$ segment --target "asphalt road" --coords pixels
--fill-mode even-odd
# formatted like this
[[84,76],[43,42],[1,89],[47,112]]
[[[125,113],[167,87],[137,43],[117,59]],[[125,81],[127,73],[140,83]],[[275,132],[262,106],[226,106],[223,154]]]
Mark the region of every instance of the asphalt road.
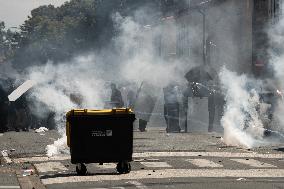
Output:
[[[221,135],[217,133],[192,133],[170,134],[165,133],[164,129],[156,129],[143,133],[134,131],[134,160],[131,164],[133,170],[128,174],[119,175],[116,170],[116,164],[111,163],[102,165],[92,164],[87,164],[88,172],[86,176],[77,176],[75,169],[75,165],[70,164],[70,156],[65,154],[51,158],[47,158],[45,150],[46,145],[51,144],[61,136],[53,130],[42,134],[31,132],[12,132],[4,133],[0,138],[1,161],[0,174],[0,188],[46,188],[50,189],[75,188],[97,189],[102,188],[114,189],[133,188],[151,189],[160,188],[264,188],[284,188],[284,156],[283,149],[281,144],[273,146],[251,149],[243,149],[235,147],[229,147],[223,144],[221,139]],[[33,175],[27,176],[22,175],[29,173],[29,168],[34,171]]]

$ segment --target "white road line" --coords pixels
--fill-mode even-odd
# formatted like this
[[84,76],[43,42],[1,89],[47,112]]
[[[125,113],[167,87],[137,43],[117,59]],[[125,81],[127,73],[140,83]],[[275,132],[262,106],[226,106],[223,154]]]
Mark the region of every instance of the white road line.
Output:
[[[110,189],[126,189],[123,187],[112,187]],[[107,189],[109,188],[87,188],[90,189]]]
[[257,160],[251,159],[230,159],[233,161],[243,164],[253,167],[260,168],[273,168],[277,167],[277,166],[262,162]]
[[0,189],[20,189],[20,186],[0,186]]
[[209,160],[205,159],[187,159],[189,160],[185,160],[196,166],[204,168],[207,167],[216,168],[223,167],[223,165],[219,164]]
[[284,153],[282,154],[261,154],[253,152],[247,153],[241,153],[223,152],[143,152],[139,153],[134,153],[133,156],[135,158],[140,158],[159,157],[198,157],[202,156],[203,157],[215,157],[234,158],[248,157],[255,158],[282,159],[284,158]]
[[58,162],[47,162],[45,163],[35,164],[34,166],[36,167],[37,171],[41,173],[50,172],[66,171],[68,170],[62,163]]
[[170,165],[166,162],[140,162],[141,164],[149,168],[169,168],[173,166]]
[[69,155],[63,155],[61,156],[56,156],[52,157],[42,156],[29,157],[25,158],[17,158],[13,160],[16,163],[33,162],[37,162],[54,161],[59,161],[70,160],[71,158],[71,156]]
[[[147,158],[168,157],[214,157],[235,158],[255,158],[276,159],[284,159],[284,153],[280,154],[261,154],[253,152],[247,153],[242,153],[222,152],[143,152],[139,153],[133,153],[133,158],[138,158],[136,159],[143,158]],[[34,157],[20,158],[14,159],[14,163],[33,162],[56,161],[70,160],[70,155],[63,155],[59,156],[51,157],[50,158],[45,156],[39,157]]]
[[2,150],[4,151],[1,151],[1,153],[4,159],[7,164],[11,164],[12,162],[12,160],[10,159],[6,150]]
[[152,170],[145,170],[133,171],[128,174],[116,175],[105,175],[83,176],[57,177],[53,178],[41,179],[41,180],[44,185],[57,184],[69,183],[92,182],[110,181],[127,180],[155,179],[172,178],[210,178],[208,177],[217,178],[223,178],[225,177],[236,178],[280,178],[284,177],[284,169],[254,169],[242,170],[220,169],[164,169],[160,170],[156,170],[154,173]]
[[130,182],[125,182],[131,184],[135,186],[137,187],[135,188],[142,189],[148,189],[148,187],[141,183],[137,181],[128,181]]

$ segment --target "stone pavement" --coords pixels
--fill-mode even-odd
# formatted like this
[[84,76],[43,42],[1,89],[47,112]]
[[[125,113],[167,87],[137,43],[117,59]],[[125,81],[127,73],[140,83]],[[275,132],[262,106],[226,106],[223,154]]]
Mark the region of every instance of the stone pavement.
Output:
[[[86,176],[77,176],[75,169],[75,165],[70,164],[70,155],[59,156],[51,158],[44,156],[40,156],[24,158],[17,158],[12,160],[16,163],[21,163],[28,162],[32,163],[40,178],[45,187],[50,189],[65,188],[68,186],[68,188],[107,188],[153,188],[149,182],[150,179],[152,184],[173,185],[178,180],[183,179],[185,183],[192,179],[202,179],[207,178],[207,182],[214,182],[219,179],[229,179],[233,182],[241,183],[246,182],[255,182],[259,179],[266,179],[271,181],[277,181],[279,186],[284,187],[284,182],[280,181],[284,176],[284,153],[271,154],[269,153],[241,152],[237,153],[233,152],[186,152],[137,152],[133,154],[135,160],[131,163],[132,167],[132,171],[128,174],[121,175],[116,172],[116,163],[107,163],[103,165],[91,164],[87,164],[88,172]],[[266,185],[267,189],[273,187],[272,185]]]
[[[0,171],[3,175],[0,187],[7,186],[26,189],[31,188],[41,189],[84,188],[92,189],[105,188],[114,188],[118,189],[131,188],[162,188],[166,187],[171,188],[200,188],[252,188],[256,187],[260,189],[275,188],[284,188],[284,156],[283,149],[280,145],[251,149],[243,149],[224,145],[220,134],[216,133],[186,133],[168,134],[162,129],[149,129],[146,133],[134,132],[134,160],[131,164],[133,170],[128,174],[120,175],[115,171],[116,164],[111,163],[102,165],[94,164],[88,164],[88,174],[85,176],[77,176],[75,169],[75,165],[70,164],[70,154],[62,155],[49,158],[46,155],[45,148],[47,144],[52,144],[56,139],[60,137],[55,131],[50,131],[41,135],[37,133],[21,133],[9,132],[0,137],[0,150],[4,150],[7,154],[6,158],[2,157],[2,166]],[[34,169],[34,175],[23,177],[23,171],[27,169]],[[11,170],[7,173],[3,170]],[[8,160],[13,163],[7,164]]]
[[15,189],[20,188],[20,185],[18,181],[17,175],[15,170],[4,167],[4,165],[1,165],[0,168],[0,189]]

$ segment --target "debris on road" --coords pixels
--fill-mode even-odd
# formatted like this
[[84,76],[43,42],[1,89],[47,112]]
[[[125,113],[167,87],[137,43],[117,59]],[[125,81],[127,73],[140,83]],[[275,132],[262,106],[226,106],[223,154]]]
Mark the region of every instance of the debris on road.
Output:
[[245,181],[247,179],[243,178],[238,178],[237,181]]
[[11,164],[12,162],[13,161],[9,158],[8,151],[9,150],[2,150],[1,153],[4,159],[7,164]]
[[35,130],[36,133],[40,133],[47,132],[49,130],[45,127],[41,127]]
[[29,176],[34,174],[34,170],[32,169],[26,169],[28,170],[23,170],[23,174],[24,178],[25,176]]
[[14,102],[15,101],[25,93],[36,84],[35,82],[31,80],[28,80],[26,81],[15,90],[8,96],[10,102]]

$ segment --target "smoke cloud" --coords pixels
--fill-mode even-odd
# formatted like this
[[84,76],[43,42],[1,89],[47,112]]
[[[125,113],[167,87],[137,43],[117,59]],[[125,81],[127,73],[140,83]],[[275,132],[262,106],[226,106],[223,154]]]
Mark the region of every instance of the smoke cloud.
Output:
[[[240,146],[248,148],[276,143],[283,142],[283,138],[284,124],[283,114],[284,112],[283,93],[284,81],[283,83],[284,74],[284,68],[283,64],[284,56],[284,48],[283,44],[284,40],[284,17],[280,15],[280,19],[276,23],[268,25],[267,32],[270,44],[268,51],[270,58],[265,68],[269,72],[272,68],[273,76],[260,80],[252,79],[245,75],[239,75],[224,68],[219,75],[226,99],[225,113],[222,119],[222,125],[224,128],[224,142],[229,145]],[[272,95],[266,99],[260,100],[259,94],[265,95],[267,93],[271,93]]]
[[284,67],[283,63],[284,59],[284,48],[283,44],[284,40],[284,35],[283,31],[284,27],[284,17],[283,12],[284,4],[282,3],[281,2],[282,5],[279,20],[267,30],[269,39],[270,41],[270,47],[268,51],[269,56],[270,54],[269,67],[273,70],[275,82],[278,90],[279,96],[280,94],[282,99],[278,100],[277,107],[275,112],[275,116],[277,119],[277,121],[274,126],[276,128],[272,128],[283,132],[284,130],[284,121],[283,117],[284,111],[283,91],[284,87]]
[[224,141],[227,145],[240,146],[250,148],[261,145],[263,137],[264,131],[264,127],[258,111],[257,110],[260,103],[258,94],[255,88],[250,89],[249,84],[256,86],[257,82],[249,78],[245,75],[237,75],[237,73],[230,71],[225,68],[220,72],[220,78],[222,87],[224,91],[226,104],[225,111],[224,115],[221,121],[221,123],[224,128]]
[[45,66],[33,67],[28,70],[28,78],[38,83],[32,90],[29,96],[29,102],[32,102],[32,113],[39,117],[46,117],[51,111],[55,114],[54,116],[56,128],[63,137],[54,143],[55,144],[47,146],[47,154],[50,156],[57,154],[61,152],[66,152],[65,122],[66,124],[65,115],[69,110],[81,108],[92,109],[102,109],[107,98],[106,82],[103,78],[103,76],[98,69],[94,56],[76,57],[72,62],[68,62],[55,65],[51,62],[48,62]]
[[105,49],[104,55],[110,54],[106,61],[100,53],[94,52],[79,57],[75,57],[72,61],[56,64],[49,62],[43,66],[34,66],[28,69],[27,74],[25,77],[38,83],[31,92],[29,98],[32,103],[32,113],[40,117],[51,112],[55,113],[56,128],[63,137],[53,144],[47,146],[47,155],[51,156],[66,152],[65,119],[66,112],[74,108],[95,109],[102,109],[110,98],[110,82],[117,83],[119,88],[127,92],[127,88],[131,87],[137,89],[142,82],[150,83],[151,88],[146,89],[152,92],[155,97],[162,97],[162,88],[172,81],[184,82],[184,74],[193,66],[189,62],[171,61],[166,61],[159,56],[156,52],[156,45],[153,41],[156,36],[159,32],[161,26],[146,26],[138,21],[141,16],[147,16],[142,14],[143,11],[139,10],[139,16],[135,17],[122,17],[119,13],[112,15],[119,33],[113,41],[114,47]]
[[[172,37],[177,35],[176,30],[187,29],[169,20],[162,23],[145,23],[149,15],[147,10],[139,10],[132,17],[122,17],[118,12],[112,16],[117,33],[112,44],[99,52],[90,52],[79,57],[75,57],[72,61],[59,63],[48,62],[43,66],[35,66],[28,69],[24,77],[37,82],[37,86],[33,88],[29,97],[32,107],[32,112],[39,117],[54,111],[55,116],[56,128],[63,137],[47,148],[47,154],[51,156],[66,152],[65,117],[66,112],[74,108],[95,109],[102,109],[110,98],[110,82],[117,83],[120,90],[127,92],[129,86],[137,90],[142,82],[150,83],[152,87],[147,89],[152,92],[157,99],[163,99],[162,88],[172,82],[176,82],[185,88],[186,82],[184,74],[197,64],[201,63],[202,39],[198,34],[201,30],[201,17],[198,11],[194,17],[199,19],[188,30],[187,36],[181,36],[179,40],[184,41],[195,38],[194,42],[190,44],[193,49],[200,49],[190,53],[187,59],[176,59],[178,55],[173,53],[173,58],[162,56],[172,52],[173,41]],[[208,12],[207,20],[213,19],[208,26],[212,30],[215,50],[211,53],[219,55],[213,63],[218,72],[222,91],[225,96],[226,103],[225,110],[221,123],[224,128],[224,142],[228,145],[240,146],[248,148],[268,144],[264,137],[266,125],[263,118],[267,117],[266,108],[261,105],[259,93],[264,82],[250,78],[242,73],[247,71],[240,71],[245,65],[239,66],[240,56],[234,42],[239,40],[235,37],[236,23],[240,21],[235,18],[238,8],[233,8],[234,18],[224,15],[223,10],[235,6],[235,2],[215,7]],[[273,55],[272,61],[278,78],[283,78],[284,68],[282,64],[283,52],[280,56]],[[272,41],[281,41],[284,21],[280,21],[280,28],[275,28],[276,35],[271,36]],[[164,43],[165,39],[170,45],[165,49],[158,49],[158,43]],[[162,37],[158,35],[168,32],[169,34]],[[225,63],[230,69],[222,68]],[[163,100],[155,100],[162,104]],[[161,109],[159,116],[163,113]],[[223,51],[224,56],[220,53]],[[226,32],[223,28],[227,28]]]

